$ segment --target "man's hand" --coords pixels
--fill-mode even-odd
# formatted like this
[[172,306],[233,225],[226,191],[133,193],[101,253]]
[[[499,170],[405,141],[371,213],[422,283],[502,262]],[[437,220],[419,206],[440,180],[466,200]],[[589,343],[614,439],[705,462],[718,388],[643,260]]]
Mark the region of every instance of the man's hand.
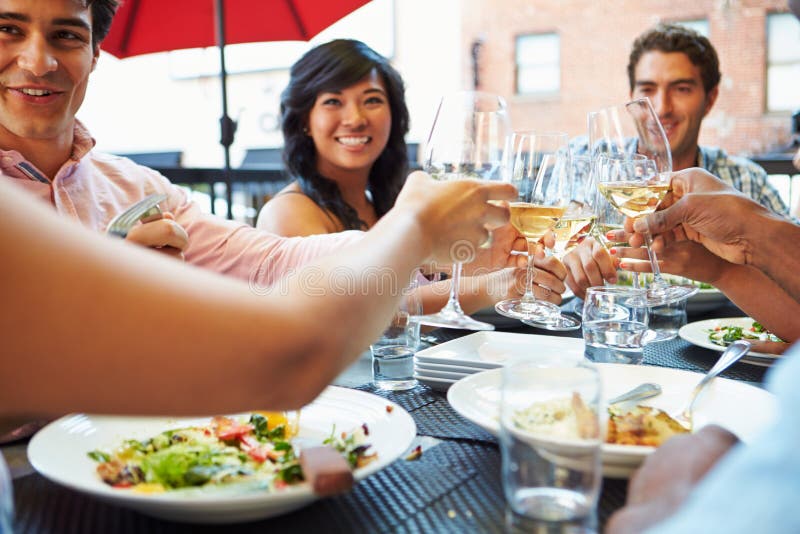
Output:
[[703,428],[697,433],[677,436],[668,440],[646,459],[643,465],[634,475],[630,481],[626,506],[613,515],[606,526],[606,532],[610,534],[639,533],[671,516],[680,506],[695,486],[725,453],[738,443],[736,436],[721,427],[712,425]]
[[508,207],[489,204],[489,200],[513,200],[517,198],[517,191],[512,185],[505,183],[473,180],[437,181],[421,171],[416,171],[409,176],[395,203],[395,209],[413,214],[422,229],[431,251],[430,259],[439,263],[470,262],[475,259],[479,246],[489,240],[489,231],[506,224],[509,219]]
[[751,262],[752,252],[748,237],[765,217],[774,217],[767,209],[726,185],[702,169],[689,169],[674,174],[671,184],[672,190],[662,204],[657,212],[636,220],[631,227],[637,233],[628,240],[632,246],[640,246],[644,240],[643,233],[662,234],[681,228],[687,238],[701,244],[718,256],[732,263],[747,264]]
[[602,286],[605,280],[615,284],[617,280],[616,267],[612,257],[600,242],[590,236],[586,238],[564,257],[563,261],[567,271],[566,282],[576,296],[584,299],[586,289],[595,286]]
[[525,267],[527,260],[525,256],[512,254],[512,251],[526,252],[528,248],[526,239],[519,234],[511,224],[508,223],[495,229],[491,232],[490,246],[486,248],[479,248],[474,261],[464,266],[464,275],[477,275],[507,267]]
[[[700,244],[687,240],[674,241],[657,249],[660,268],[662,272],[680,276],[711,284],[715,284],[717,280],[731,264],[712,253]],[[620,247],[614,249],[614,255],[618,258],[617,263],[620,269],[633,272],[653,272],[646,249],[642,248]]]
[[[509,267],[491,272],[478,278],[485,287],[486,294],[490,297],[492,304],[508,299],[521,297],[524,293],[527,276],[526,269]],[[537,299],[544,300],[560,306],[562,300],[562,294],[567,288],[559,277],[560,275],[537,267],[534,283],[534,293]]]
[[165,211],[160,218],[138,224],[129,231],[126,240],[130,242],[155,249],[170,256],[184,260],[183,252],[188,245],[188,234],[175,220],[171,213]]

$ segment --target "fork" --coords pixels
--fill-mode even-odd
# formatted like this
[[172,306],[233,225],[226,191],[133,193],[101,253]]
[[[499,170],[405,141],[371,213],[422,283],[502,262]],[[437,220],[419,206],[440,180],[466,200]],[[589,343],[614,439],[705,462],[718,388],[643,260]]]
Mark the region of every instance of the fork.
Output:
[[117,236],[124,239],[135,223],[141,220],[162,215],[158,204],[166,199],[168,195],[162,194],[154,194],[148,196],[132,205],[131,207],[115,216],[109,223],[105,234]]
[[729,345],[714,365],[695,387],[687,404],[680,414],[671,416],[687,430],[692,431],[693,427],[693,406],[699,395],[712,380],[722,372],[748,353],[751,347],[751,343],[745,340],[738,340]]

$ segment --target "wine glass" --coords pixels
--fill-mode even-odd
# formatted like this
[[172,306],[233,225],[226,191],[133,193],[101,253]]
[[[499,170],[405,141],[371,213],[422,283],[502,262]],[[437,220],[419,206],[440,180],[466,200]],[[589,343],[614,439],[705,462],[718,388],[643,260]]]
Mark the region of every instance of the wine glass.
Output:
[[[612,206],[627,217],[634,218],[654,212],[669,188],[669,174],[660,172],[655,161],[648,159],[601,158],[599,163],[598,186],[600,192]],[[696,293],[699,288],[691,286],[670,285],[661,276],[656,255],[652,248],[652,237],[649,232],[644,235],[653,274],[653,280],[647,288],[646,299],[647,306],[659,306],[684,299]]]
[[[565,212],[569,202],[570,162],[568,136],[564,133],[517,132],[512,135],[509,150],[509,172],[504,177],[518,189],[518,200],[510,203],[511,223],[527,240],[529,250],[525,292],[522,297],[504,300],[495,305],[496,311],[505,316],[522,320],[531,325],[549,329],[559,329],[560,309],[555,304],[537,300],[534,293],[535,269],[533,259],[538,242],[549,232],[553,230]],[[564,316],[571,322],[567,328],[572,329],[581,326],[574,319]]]
[[[505,102],[501,97],[487,93],[472,91],[463,91],[442,97],[426,144],[423,168],[434,178],[440,180],[478,179],[499,180],[504,173],[504,157],[507,138],[510,133],[510,125]],[[462,263],[474,255],[475,250],[470,243],[455,244],[452,250],[453,261],[452,284],[449,299],[444,308],[437,313],[418,317],[418,323],[434,326],[474,330],[495,330],[493,325],[472,319],[463,312],[458,300],[459,285]]]
[[592,160],[590,156],[580,156],[572,155],[569,170],[570,174],[568,195],[569,201],[564,214],[554,229],[555,240],[554,253],[560,260],[568,252],[574,248],[588,235],[592,232],[596,221],[597,188],[595,184],[595,175],[592,170]]
[[[590,155],[595,159],[595,165],[602,165],[604,169],[595,168],[601,173],[614,169],[630,171],[632,169],[612,164],[614,160],[629,158],[640,161],[642,156],[651,161],[657,177],[648,178],[648,188],[651,192],[663,190],[660,195],[650,198],[648,203],[658,197],[654,206],[641,206],[642,211],[635,212],[629,207],[624,210],[615,205],[616,209],[627,216],[640,216],[653,212],[669,187],[672,168],[672,159],[668,139],[649,99],[641,98],[622,105],[608,107],[598,111],[589,113],[588,118]],[[655,306],[666,304],[687,298],[697,292],[697,288],[689,286],[672,286],[661,277],[656,255],[651,249],[652,237],[648,232],[645,238],[653,272],[653,279],[648,288],[647,298],[650,305]],[[603,164],[599,157],[603,155],[610,159]],[[634,182],[641,182],[638,177],[633,176]]]
[[669,176],[672,170],[672,159],[668,139],[648,98],[641,98],[624,104],[605,108],[588,114],[589,142],[589,154],[594,159],[603,154],[616,157],[638,154],[654,161],[659,173]]
[[[577,156],[573,154],[570,159],[570,175],[568,187],[568,202],[565,213],[554,228],[555,245],[551,253],[560,260],[594,230],[597,216],[596,205],[600,199],[595,182],[595,175],[592,158],[587,155]],[[553,330],[573,330],[580,328],[580,322],[569,316],[563,314],[559,311],[551,316],[551,320],[546,328]],[[581,309],[573,307],[571,312],[580,319]]]

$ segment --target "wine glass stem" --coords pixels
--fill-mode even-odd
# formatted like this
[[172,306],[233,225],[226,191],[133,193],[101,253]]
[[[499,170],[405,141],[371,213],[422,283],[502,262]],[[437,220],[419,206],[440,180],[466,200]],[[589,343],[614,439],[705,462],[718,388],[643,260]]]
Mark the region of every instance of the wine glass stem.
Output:
[[460,315],[465,315],[460,305],[459,298],[459,287],[462,270],[462,263],[454,263],[452,267],[452,280],[449,298],[444,310]]
[[644,233],[645,241],[648,254],[650,261],[653,274],[653,282],[651,286],[656,289],[663,288],[666,284],[661,275],[660,269],[656,253],[652,248],[653,242],[652,236],[649,231]]
[[536,274],[534,263],[534,257],[536,250],[536,242],[528,239],[528,261],[526,269],[526,277],[525,292],[522,298],[522,302],[526,304],[536,304],[537,300],[534,291],[534,281]]

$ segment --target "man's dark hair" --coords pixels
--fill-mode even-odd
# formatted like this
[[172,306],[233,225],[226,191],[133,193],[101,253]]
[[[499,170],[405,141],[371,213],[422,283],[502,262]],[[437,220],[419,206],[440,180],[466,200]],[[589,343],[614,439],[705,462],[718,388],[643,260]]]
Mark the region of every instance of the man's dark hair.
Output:
[[690,28],[675,24],[661,24],[643,33],[635,40],[629,57],[628,70],[630,89],[632,93],[635,87],[635,68],[644,53],[656,50],[665,53],[679,52],[685,54],[694,65],[699,67],[705,91],[707,94],[718,85],[721,75],[719,68],[719,61],[716,51],[708,39]]
[[387,145],[372,167],[368,179],[368,186],[377,217],[381,217],[392,207],[405,180],[408,164],[408,156],[404,137],[409,130],[409,114],[405,101],[403,80],[388,60],[358,40],[339,39],[318,46],[309,51],[291,67],[289,84],[282,93],[280,106],[284,141],[283,160],[290,175],[297,179],[302,190],[318,205],[334,214],[342,223],[345,229],[363,229],[367,226],[358,216],[355,209],[344,201],[337,183],[317,172],[317,156],[314,142],[306,133],[307,119],[319,93],[338,91],[356,83],[373,70],[377,71],[386,88],[391,114],[391,128]]
[[119,0],[84,0],[90,10],[92,19],[92,44],[94,48],[99,47],[100,43],[107,35],[110,29],[113,18],[120,3]]

